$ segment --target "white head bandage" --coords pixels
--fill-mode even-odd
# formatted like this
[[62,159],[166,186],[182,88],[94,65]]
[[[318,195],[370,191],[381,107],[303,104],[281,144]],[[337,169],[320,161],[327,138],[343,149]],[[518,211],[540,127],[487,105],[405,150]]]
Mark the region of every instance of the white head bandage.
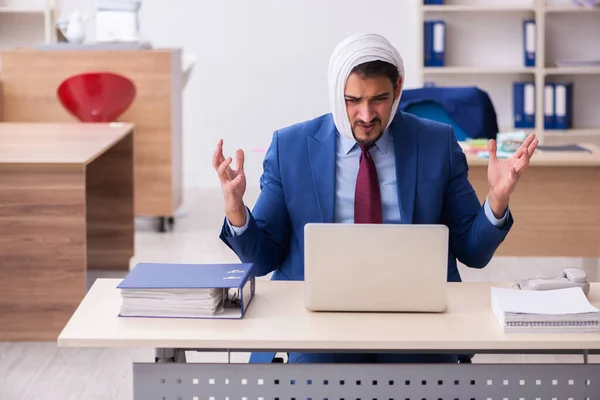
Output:
[[[397,49],[386,39],[382,35],[358,33],[345,39],[337,45],[330,60],[328,75],[329,89],[329,102],[335,125],[340,134],[348,138],[353,139],[351,126],[346,108],[344,93],[346,82],[353,68],[358,65],[368,62],[378,60],[389,62],[397,67],[402,80],[400,90],[400,95],[404,82],[404,72],[403,61]],[[400,100],[400,96],[393,103],[391,117],[395,114]],[[383,129],[387,129],[393,118],[389,118],[387,126]]]

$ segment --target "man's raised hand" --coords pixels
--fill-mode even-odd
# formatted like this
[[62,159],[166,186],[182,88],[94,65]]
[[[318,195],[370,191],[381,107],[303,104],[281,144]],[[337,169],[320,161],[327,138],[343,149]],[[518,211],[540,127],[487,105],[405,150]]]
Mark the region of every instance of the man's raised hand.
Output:
[[246,222],[246,211],[243,199],[246,187],[246,179],[244,171],[244,153],[240,148],[236,152],[236,170],[231,169],[232,157],[225,158],[223,152],[223,140],[221,139],[218,143],[213,156],[213,166],[217,173],[223,190],[225,211],[227,218],[232,225],[238,227],[244,226]]

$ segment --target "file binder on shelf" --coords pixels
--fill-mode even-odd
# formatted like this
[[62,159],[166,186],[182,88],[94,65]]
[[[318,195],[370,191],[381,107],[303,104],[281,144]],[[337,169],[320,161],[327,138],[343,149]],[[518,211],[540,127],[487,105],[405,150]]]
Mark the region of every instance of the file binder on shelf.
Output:
[[252,264],[181,264],[159,263],[139,263],[133,269],[117,287],[121,291],[122,301],[119,317],[174,318],[195,318],[242,319],[255,293],[255,278]]
[[444,0],[424,0],[424,5],[442,5],[444,4]]
[[524,20],[523,23],[523,37],[524,65],[527,67],[535,67],[536,63],[536,20]]
[[554,83],[555,90],[555,110],[554,129],[564,130],[572,128],[572,113],[573,115],[572,98],[573,84],[569,82],[570,83]]
[[550,83],[546,83],[544,89],[544,129],[549,130],[554,129],[555,124],[555,105],[554,84]]
[[515,82],[513,85],[513,107],[514,127],[518,129],[531,128],[535,128],[535,84],[531,82]]
[[433,26],[431,21],[424,21],[423,42],[423,62],[425,67],[431,67],[433,62],[432,59],[432,45],[433,41],[432,37],[433,31]]
[[445,37],[446,26],[444,21],[440,20],[434,21],[433,28],[433,60],[434,66],[441,67],[445,65],[445,47],[446,42]]
[[445,48],[446,43],[445,36],[446,26],[444,20],[430,20],[424,22],[424,67],[441,67],[445,66]]

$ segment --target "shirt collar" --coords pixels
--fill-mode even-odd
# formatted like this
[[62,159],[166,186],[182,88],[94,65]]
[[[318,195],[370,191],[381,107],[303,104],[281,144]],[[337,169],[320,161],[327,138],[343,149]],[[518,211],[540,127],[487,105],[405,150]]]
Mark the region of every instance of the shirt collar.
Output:
[[[377,147],[384,155],[388,152],[390,144],[390,139],[391,137],[389,133],[389,129],[386,129],[382,135],[375,143],[375,147]],[[347,155],[354,147],[358,145],[354,138],[351,139],[341,135],[338,132],[337,134],[341,141],[342,148],[344,155]]]

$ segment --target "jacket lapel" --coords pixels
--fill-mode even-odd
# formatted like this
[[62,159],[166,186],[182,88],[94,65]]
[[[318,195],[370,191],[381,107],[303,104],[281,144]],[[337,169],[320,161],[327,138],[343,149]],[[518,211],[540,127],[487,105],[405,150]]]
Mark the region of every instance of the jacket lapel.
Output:
[[307,136],[310,164],[318,205],[321,217],[321,222],[326,223],[331,223],[334,221],[335,177],[336,139],[336,128],[330,115],[323,123],[318,131],[313,135]]
[[416,128],[410,120],[406,118],[402,112],[399,112],[390,127],[393,137],[395,156],[398,197],[402,224],[412,224],[413,218],[417,171],[417,136]]

